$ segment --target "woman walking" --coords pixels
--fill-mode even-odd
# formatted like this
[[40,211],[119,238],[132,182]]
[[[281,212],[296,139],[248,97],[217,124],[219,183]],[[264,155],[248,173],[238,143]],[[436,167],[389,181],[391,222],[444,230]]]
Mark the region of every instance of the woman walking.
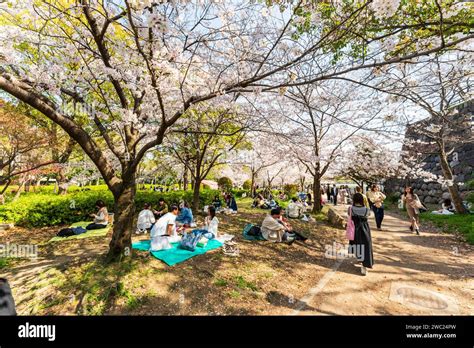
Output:
[[410,228],[411,231],[415,231],[417,235],[420,235],[419,228],[420,223],[419,216],[420,213],[419,208],[422,208],[423,206],[417,194],[414,194],[414,191],[412,187],[408,186],[405,189],[402,199],[406,207],[407,212],[411,223]]
[[381,231],[381,227],[384,217],[384,207],[383,203],[386,198],[385,194],[380,191],[380,187],[378,185],[374,184],[369,192],[367,192],[367,197],[369,201],[369,204],[372,209],[374,213],[377,229]]
[[374,263],[370,228],[368,222],[368,218],[371,210],[364,205],[364,199],[362,194],[356,193],[353,197],[353,204],[349,209],[349,213],[354,224],[354,240],[350,241],[350,244],[354,253],[357,257],[358,261],[362,261],[361,273],[366,276],[367,272],[367,268],[372,268]]

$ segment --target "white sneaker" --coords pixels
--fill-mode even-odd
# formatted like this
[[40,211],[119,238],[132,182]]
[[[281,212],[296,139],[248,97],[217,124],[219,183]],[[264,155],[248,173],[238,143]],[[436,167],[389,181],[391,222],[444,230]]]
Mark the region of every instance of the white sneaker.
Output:
[[361,269],[361,274],[365,276],[367,275],[367,271],[366,267],[362,266]]

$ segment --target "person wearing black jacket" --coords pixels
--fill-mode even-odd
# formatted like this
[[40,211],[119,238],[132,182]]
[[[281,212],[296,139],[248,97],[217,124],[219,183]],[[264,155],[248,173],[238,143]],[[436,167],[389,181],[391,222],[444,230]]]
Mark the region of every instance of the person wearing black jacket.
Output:
[[339,190],[335,184],[334,184],[332,189],[331,190],[333,197],[333,201],[334,205],[337,205],[337,199],[339,191]]

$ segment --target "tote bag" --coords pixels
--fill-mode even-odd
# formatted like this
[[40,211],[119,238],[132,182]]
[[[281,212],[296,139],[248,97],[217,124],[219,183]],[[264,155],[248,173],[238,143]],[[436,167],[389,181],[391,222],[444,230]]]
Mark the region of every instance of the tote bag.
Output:
[[348,212],[348,218],[346,226],[346,237],[349,241],[353,241],[354,239],[355,229],[355,225],[353,220],[352,219],[352,211],[351,207],[349,207]]

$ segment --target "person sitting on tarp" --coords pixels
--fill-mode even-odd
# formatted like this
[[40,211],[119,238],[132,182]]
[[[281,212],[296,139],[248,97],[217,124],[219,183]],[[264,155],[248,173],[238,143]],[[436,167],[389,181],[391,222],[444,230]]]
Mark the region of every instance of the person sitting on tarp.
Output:
[[178,231],[176,227],[176,218],[178,214],[178,206],[171,206],[170,211],[159,219],[154,225],[151,230],[150,235],[151,240],[150,251],[161,250],[162,248],[163,237],[173,237],[177,236]]
[[98,210],[97,214],[91,214],[90,216],[94,218],[94,222],[86,226],[87,231],[88,230],[94,230],[106,228],[109,222],[109,215],[104,201],[99,199],[96,203],[96,207]]
[[155,219],[158,219],[168,213],[168,206],[163,198],[160,198],[158,202],[158,208],[157,210],[153,210],[153,213],[155,217]]
[[217,217],[216,216],[216,210],[214,206],[209,206],[208,209],[208,214],[205,219],[204,225],[202,228],[193,230],[192,232],[194,235],[201,234],[201,235],[209,240],[213,239],[218,237],[218,227],[219,221]]
[[137,221],[137,227],[136,234],[145,233],[147,233],[147,231],[150,231],[156,221],[155,217],[151,209],[151,205],[148,203],[144,203],[144,207],[142,211],[139,213]]
[[179,214],[176,218],[176,222],[181,225],[190,226],[193,222],[193,215],[192,211],[189,207],[189,203],[185,201],[180,209]]

